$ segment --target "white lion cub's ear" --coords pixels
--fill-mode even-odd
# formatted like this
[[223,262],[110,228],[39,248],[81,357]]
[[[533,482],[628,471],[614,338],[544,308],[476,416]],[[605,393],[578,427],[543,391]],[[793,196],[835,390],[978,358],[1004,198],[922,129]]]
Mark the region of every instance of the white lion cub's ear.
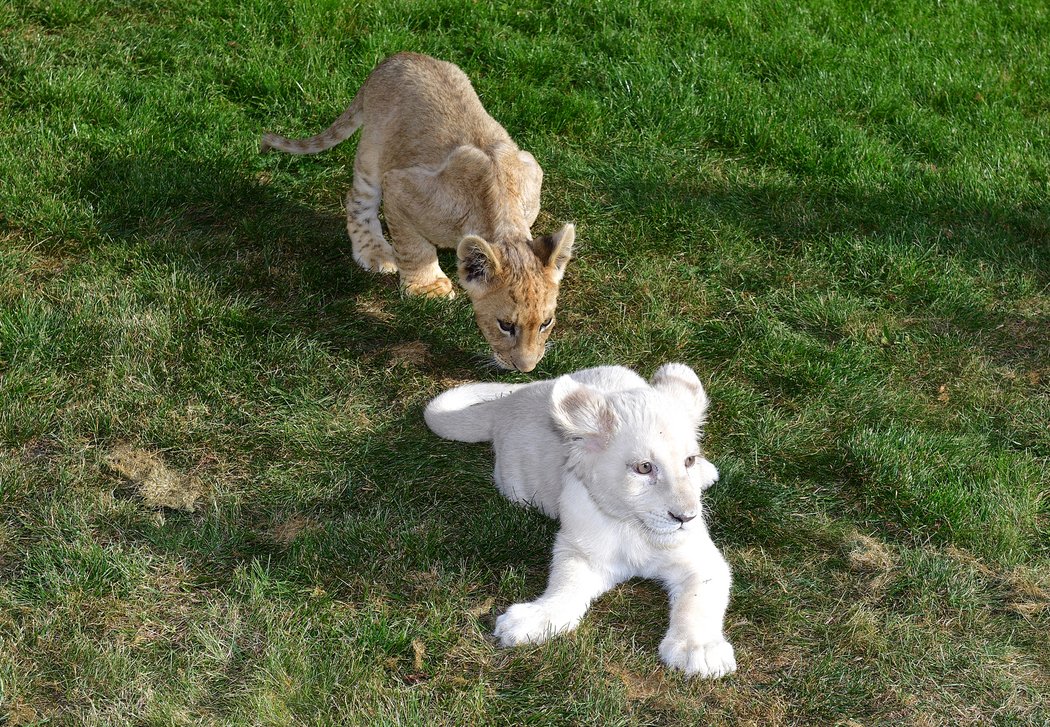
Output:
[[474,294],[482,292],[498,280],[501,274],[501,263],[499,255],[491,245],[479,236],[467,234],[460,242],[457,248],[458,268],[460,282],[468,293]]
[[588,451],[599,452],[607,448],[619,424],[617,416],[602,394],[573,380],[570,376],[562,376],[556,380],[551,394],[553,420],[558,427],[570,440],[578,442]]
[[688,366],[678,363],[670,363],[662,366],[655,372],[650,381],[651,385],[656,389],[668,395],[685,406],[696,427],[701,426],[704,421],[709,401],[705,391],[695,372]]

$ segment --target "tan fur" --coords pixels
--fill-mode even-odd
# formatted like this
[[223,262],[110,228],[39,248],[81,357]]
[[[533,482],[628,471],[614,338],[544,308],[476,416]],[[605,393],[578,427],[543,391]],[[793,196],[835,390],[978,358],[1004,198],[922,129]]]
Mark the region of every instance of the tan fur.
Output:
[[[471,299],[479,327],[490,344],[497,364],[530,372],[542,356],[553,323],[559,285],[571,253],[575,231],[570,223],[553,235],[533,239],[530,229],[539,212],[542,170],[531,154],[520,150],[506,132],[484,109],[465,74],[455,65],[419,54],[401,53],[385,59],[366,80],[347,110],[324,133],[297,141],[267,133],[262,137],[260,152],[276,149],[296,154],[316,153],[335,146],[363,128],[354,163],[353,189],[347,196],[347,226],[355,260],[366,270],[398,273],[407,295],[453,296],[453,285],[438,264],[436,247],[457,249],[459,280]],[[385,240],[378,215],[381,198],[391,240]],[[500,329],[500,321],[514,327],[511,335]]]

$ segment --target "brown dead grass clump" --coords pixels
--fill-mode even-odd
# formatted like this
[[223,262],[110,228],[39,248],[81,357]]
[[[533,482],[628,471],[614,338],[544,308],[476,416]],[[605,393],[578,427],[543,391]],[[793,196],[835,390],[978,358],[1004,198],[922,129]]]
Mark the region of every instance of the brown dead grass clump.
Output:
[[356,302],[355,308],[358,313],[374,321],[381,323],[388,323],[394,319],[394,315],[390,311],[386,310],[378,300],[361,299]]
[[659,670],[656,674],[645,675],[637,674],[619,665],[611,664],[605,667],[607,672],[620,680],[624,687],[626,699],[630,701],[650,699],[663,694],[667,691],[667,686],[662,674]]
[[426,365],[430,357],[429,347],[421,341],[401,343],[375,349],[362,355],[362,362],[371,363],[377,360],[385,360],[390,367],[403,366],[414,368],[422,367]]
[[155,508],[164,508],[192,512],[196,509],[198,501],[204,492],[198,478],[178,473],[167,466],[159,454],[125,445],[118,445],[107,454],[104,460],[107,467],[119,475],[130,481],[147,506]]
[[1006,607],[1011,611],[1026,618],[1033,618],[1050,612],[1050,590],[1038,583],[1023,577],[1009,579],[1008,583],[1011,588],[1010,597]]
[[301,515],[294,515],[289,518],[275,525],[269,530],[267,534],[270,540],[283,547],[289,547],[303,531],[308,529],[313,525],[313,521],[309,518]]
[[387,352],[393,365],[400,364],[412,366],[422,366],[426,364],[429,358],[429,348],[422,341],[418,341],[391,346]]
[[846,554],[850,569],[854,573],[870,576],[864,585],[864,591],[873,594],[881,593],[892,578],[892,572],[895,566],[895,558],[889,548],[879,540],[863,534],[856,532],[846,538]]
[[20,727],[24,725],[42,724],[40,713],[31,705],[23,701],[16,697],[6,705],[6,711],[0,713],[0,724],[4,724],[7,727]]
[[888,548],[881,542],[869,536],[858,533],[854,533],[847,539],[848,557],[850,568],[855,572],[879,573],[891,569],[894,564],[894,559]]

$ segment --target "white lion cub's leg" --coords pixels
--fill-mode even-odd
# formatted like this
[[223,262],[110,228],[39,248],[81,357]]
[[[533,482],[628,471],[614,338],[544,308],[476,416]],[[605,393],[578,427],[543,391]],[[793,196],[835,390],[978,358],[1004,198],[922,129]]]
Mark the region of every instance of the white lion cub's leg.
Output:
[[670,626],[659,648],[660,657],[669,666],[682,670],[687,674],[710,678],[717,678],[735,671],[736,665],[733,647],[725,638],[723,631],[723,621],[729,598],[730,580],[729,568],[718,554],[719,561],[709,570],[703,572],[692,570],[682,574],[679,580],[669,580],[667,584],[671,603]]
[[582,557],[561,545],[562,537],[560,533],[556,542],[549,581],[547,589],[541,597],[531,602],[514,604],[497,619],[494,635],[500,640],[501,645],[507,647],[525,643],[541,643],[554,635],[570,631],[576,627],[594,599],[617,584],[609,572],[596,569]]
[[393,273],[398,271],[390,244],[384,238],[378,214],[381,197],[381,190],[375,179],[356,163],[352,190],[346,196],[347,230],[352,242],[353,258],[363,269],[381,273]]

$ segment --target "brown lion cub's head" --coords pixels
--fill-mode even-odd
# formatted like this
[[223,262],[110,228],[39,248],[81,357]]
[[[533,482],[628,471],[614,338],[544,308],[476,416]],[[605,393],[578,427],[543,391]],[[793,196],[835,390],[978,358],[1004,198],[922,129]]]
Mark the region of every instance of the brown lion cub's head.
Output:
[[476,235],[468,235],[461,240],[457,251],[460,282],[472,301],[478,325],[491,346],[495,362],[503,368],[527,372],[532,371],[545,352],[545,342],[555,324],[555,314],[559,285],[571,255],[575,232],[573,224],[568,224],[552,235],[543,236],[521,244],[509,244],[495,247]]

